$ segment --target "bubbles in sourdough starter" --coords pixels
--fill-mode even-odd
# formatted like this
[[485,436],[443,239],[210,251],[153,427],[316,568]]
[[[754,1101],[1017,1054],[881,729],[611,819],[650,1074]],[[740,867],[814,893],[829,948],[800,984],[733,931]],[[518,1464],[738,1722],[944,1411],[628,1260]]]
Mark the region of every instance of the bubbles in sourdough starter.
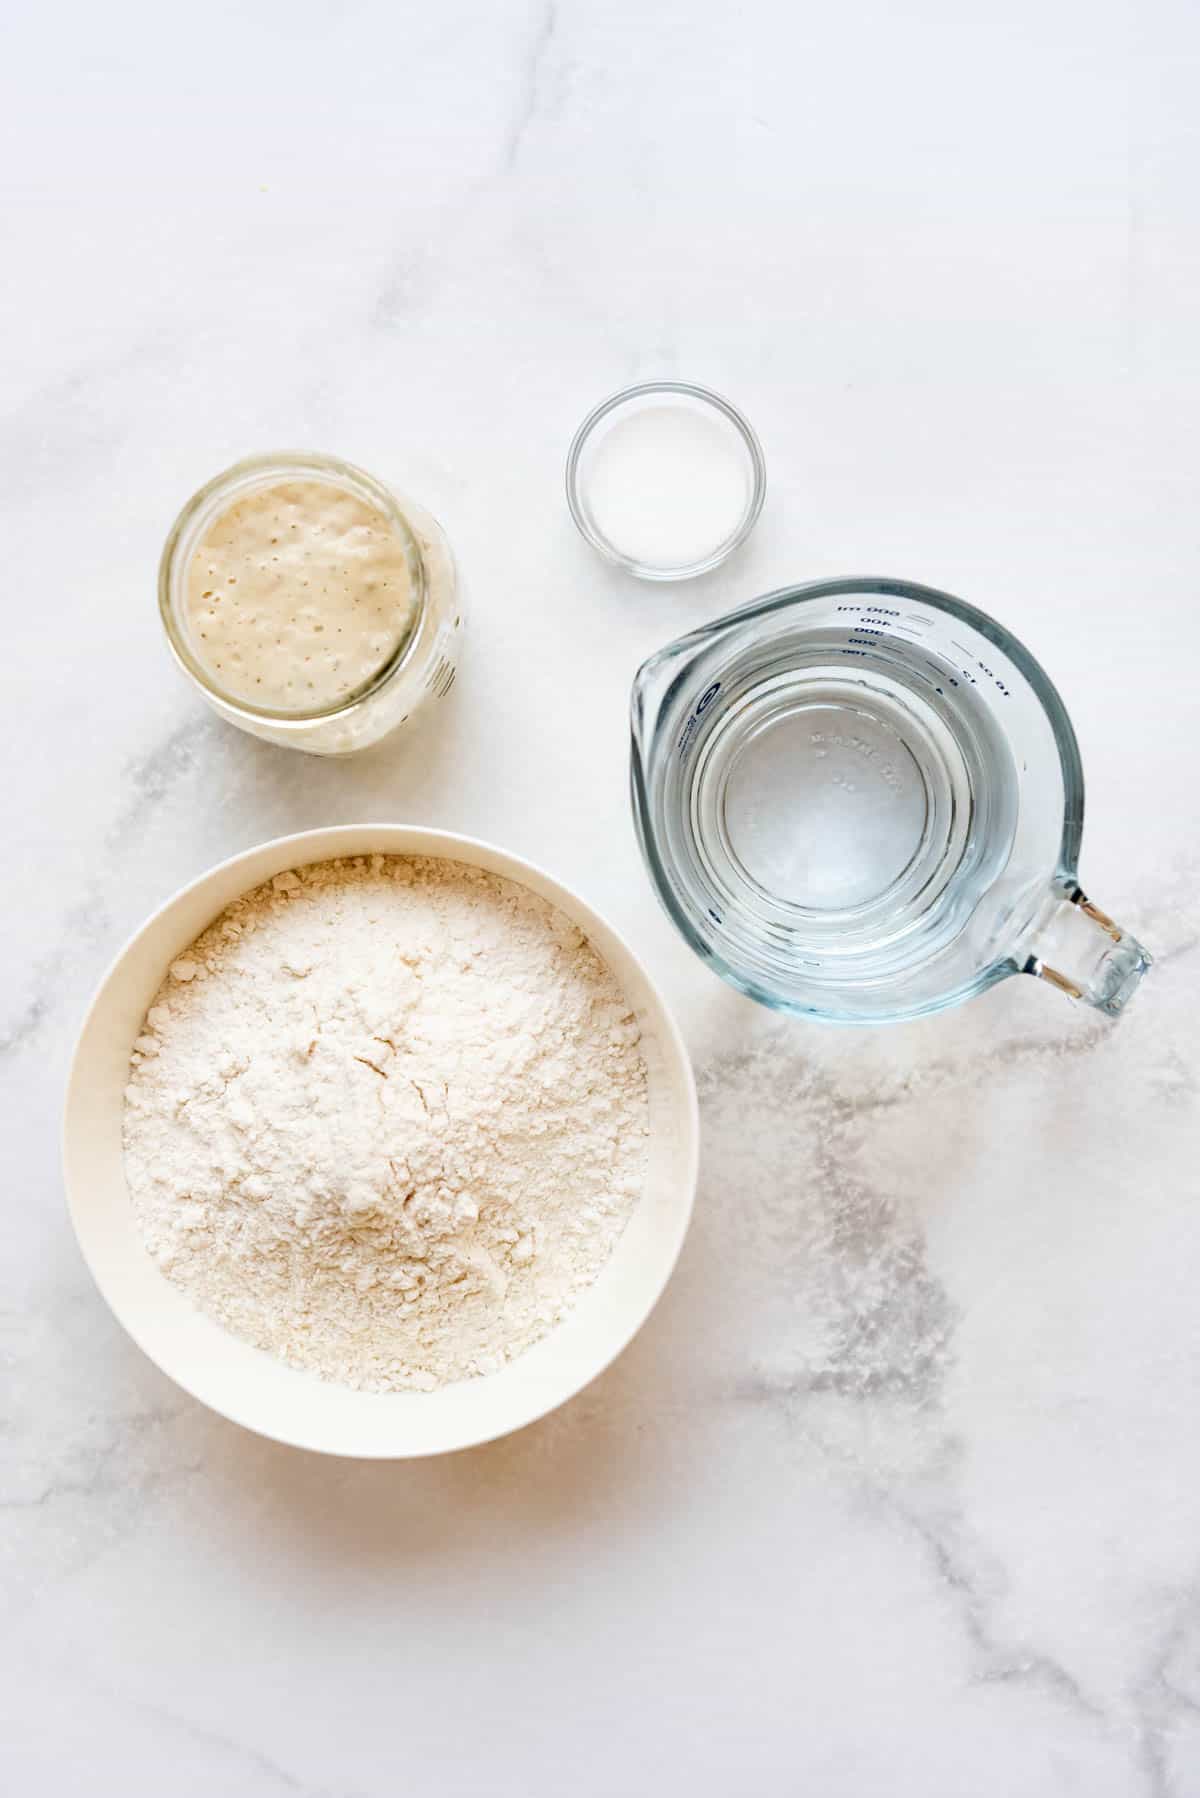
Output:
[[290,480],[253,491],[217,515],[193,552],[187,576],[185,613],[191,651],[215,686],[231,698],[259,707],[302,714],[333,707],[366,687],[406,643],[415,623],[417,600],[407,547],[383,512],[347,489],[318,480]]

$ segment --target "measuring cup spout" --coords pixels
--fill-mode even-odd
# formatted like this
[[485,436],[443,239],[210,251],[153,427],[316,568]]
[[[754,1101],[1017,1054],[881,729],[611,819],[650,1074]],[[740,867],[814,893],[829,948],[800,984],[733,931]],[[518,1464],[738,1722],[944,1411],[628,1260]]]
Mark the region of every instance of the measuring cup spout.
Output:
[[631,727],[635,743],[642,752],[649,746],[664,708],[678,682],[687,675],[702,653],[710,632],[700,629],[658,650],[643,661],[634,677],[631,695]]
[[1074,1000],[1085,1003],[1114,1018],[1122,1013],[1153,960],[1144,947],[1089,900],[1080,887],[1074,883],[1054,890],[1038,931],[1035,949],[1024,963],[1021,971],[1045,980]]

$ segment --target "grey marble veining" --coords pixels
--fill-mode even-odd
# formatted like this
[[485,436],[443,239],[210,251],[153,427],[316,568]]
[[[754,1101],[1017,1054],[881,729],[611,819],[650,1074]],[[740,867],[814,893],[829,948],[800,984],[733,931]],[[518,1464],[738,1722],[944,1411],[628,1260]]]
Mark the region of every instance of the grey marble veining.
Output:
[[[458,1794],[815,1792],[826,1798],[1200,1798],[1200,1424],[1196,748],[1192,666],[1197,294],[1195,16],[1172,1],[906,9],[452,0],[441,8],[216,7],[198,22],[129,0],[6,25],[1,472],[6,497],[8,877],[1,890],[4,1251],[0,1268],[0,1785],[15,1792],[384,1798],[402,1786]],[[69,1052],[87,997],[116,948],[158,902],[209,864],[268,835],[373,817],[439,824],[502,841],[571,881],[632,938],[676,1006],[698,1069],[705,1145],[697,1216],[675,1279],[636,1343],[573,1404],[516,1437],[441,1461],[395,1467],[325,1461],[257,1440],[199,1409],[146,1362],[109,1316],[78,1259],[62,1202],[56,1131]],[[867,569],[934,581],[1005,617],[1046,664],[1076,720],[1089,781],[1083,880],[1156,953],[1157,968],[1117,1029],[1023,980],[955,1014],[883,1033],[825,1032],[774,1018],[721,987],[673,937],[640,871],[624,792],[627,687],[642,655],[718,610],[793,579]],[[436,718],[348,764],[299,759],[220,726],[176,679],[159,640],[153,585],[163,534],[184,497],[237,454],[283,444],[331,449],[412,490],[443,518],[467,576],[472,617],[462,675]],[[590,557],[562,503],[562,457],[583,411],[627,380],[657,374],[707,381],[746,408],[766,446],[765,514],[736,562],[684,588],[640,588]]]

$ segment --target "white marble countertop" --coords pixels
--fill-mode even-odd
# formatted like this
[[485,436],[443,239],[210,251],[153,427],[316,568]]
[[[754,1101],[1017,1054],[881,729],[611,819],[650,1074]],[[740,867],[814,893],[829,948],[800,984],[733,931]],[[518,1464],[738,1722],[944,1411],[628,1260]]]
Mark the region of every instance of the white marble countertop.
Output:
[[[787,1791],[836,1798],[1193,1798],[1200,1793],[1200,1633],[1195,606],[1200,21],[1180,0],[1018,0],[1006,7],[545,0],[92,8],[75,1],[9,22],[0,67],[6,291],[1,299],[7,643],[3,1042],[5,1067],[0,1785],[14,1792],[387,1798],[396,1791],[536,1797]],[[86,997],[118,943],[176,886],[232,850],[287,830],[380,816],[485,834],[548,865],[613,917],[658,971],[683,1020],[702,1088],[704,1163],[695,1226],[663,1304],[618,1365],[568,1408],[511,1440],[430,1464],[330,1462],[269,1445],[204,1412],[149,1366],[109,1316],[79,1259],[63,1207],[56,1141],[65,1065]],[[780,1022],[721,987],[672,936],[643,879],[625,801],[626,689],[639,657],[683,628],[786,580],[865,570],[928,579],[1002,616],[1044,660],[1073,711],[1089,776],[1084,882],[1161,960],[1119,1027],[1015,980],[955,1015],[875,1035]],[[474,613],[461,680],[435,721],[355,763],[316,762],[257,744],[212,720],[172,672],[159,639],[152,580],[163,532],[185,495],[240,453],[283,444],[331,449],[407,486],[444,518],[469,578]],[[659,373],[708,382],[744,405],[764,440],[771,481],[762,523],[738,561],[695,585],[656,591],[601,567],[575,535],[560,495],[563,452],[581,412],[615,386]]]

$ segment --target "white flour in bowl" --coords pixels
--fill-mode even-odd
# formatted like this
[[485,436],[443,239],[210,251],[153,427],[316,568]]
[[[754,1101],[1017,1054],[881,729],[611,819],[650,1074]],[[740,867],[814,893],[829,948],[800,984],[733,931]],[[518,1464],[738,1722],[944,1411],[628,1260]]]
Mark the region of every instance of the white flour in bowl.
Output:
[[647,1079],[636,1021],[614,977],[570,919],[527,889],[478,869],[438,858],[379,857],[321,863],[281,875],[233,903],[171,967],[136,1041],[124,1117],[126,1179],[145,1241],[163,1271],[199,1308],[251,1343],[332,1380],[369,1390],[420,1389],[495,1370],[550,1331],[609,1258],[642,1189],[646,1163]]

